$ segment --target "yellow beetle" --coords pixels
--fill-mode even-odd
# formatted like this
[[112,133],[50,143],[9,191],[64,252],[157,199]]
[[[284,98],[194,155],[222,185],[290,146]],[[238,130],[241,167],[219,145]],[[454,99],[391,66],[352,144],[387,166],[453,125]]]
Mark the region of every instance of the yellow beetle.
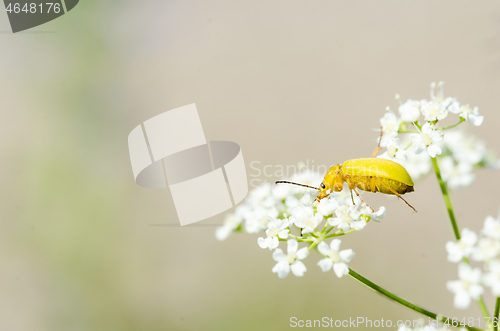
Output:
[[349,160],[343,163],[332,166],[325,175],[324,179],[319,188],[307,185],[285,181],[277,181],[276,184],[281,183],[285,183],[297,185],[315,189],[319,191],[316,201],[320,201],[334,191],[339,192],[343,190],[343,182],[347,183],[352,195],[353,190],[362,202],[363,201],[356,189],[375,193],[378,192],[388,194],[395,195],[403,201],[416,212],[416,209],[409,204],[401,195],[414,191],[414,184],[410,176],[404,167],[398,163],[389,160],[374,157],[380,148],[380,146],[375,149],[371,158],[364,158]]

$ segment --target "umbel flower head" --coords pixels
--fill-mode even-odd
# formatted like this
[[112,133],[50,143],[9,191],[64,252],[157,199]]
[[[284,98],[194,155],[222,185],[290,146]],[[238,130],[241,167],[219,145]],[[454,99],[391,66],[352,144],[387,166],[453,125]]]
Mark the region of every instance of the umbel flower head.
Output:
[[[488,151],[484,142],[460,129],[454,129],[463,122],[469,122],[476,126],[482,125],[484,119],[477,107],[461,104],[455,97],[445,97],[443,88],[444,82],[431,83],[430,99],[417,100],[409,99],[403,103],[397,93],[396,98],[400,105],[398,109],[399,117],[388,109],[380,121],[383,134],[379,145],[387,149],[379,156],[402,164],[406,169],[414,181],[418,181],[431,172],[432,168],[431,158],[436,158],[439,162],[443,178],[451,189],[457,189],[471,185],[475,180],[474,172],[481,168],[500,169],[500,162],[491,151]],[[440,125],[440,121],[454,119],[458,122],[447,126]]]
[[[227,216],[223,225],[216,230],[216,238],[223,241],[233,232],[242,232],[261,233],[257,240],[259,247],[273,251],[272,257],[277,263],[272,269],[272,273],[277,273],[280,278],[286,277],[290,272],[299,277],[303,276],[307,269],[303,262],[311,249],[317,246],[318,250],[325,258],[318,264],[323,271],[334,270],[336,275],[340,277],[348,273],[347,263],[353,258],[354,252],[350,249],[338,251],[340,240],[332,239],[329,246],[325,240],[364,229],[370,221],[378,222],[386,216],[386,207],[380,207],[377,211],[372,210],[357,197],[352,198],[348,188],[340,192],[333,192],[318,203],[313,204],[314,196],[309,194],[308,189],[291,185],[275,186],[264,184],[252,190],[243,205],[237,207],[235,213]],[[315,173],[305,169],[302,173],[292,176],[291,181],[306,183],[315,186],[322,182],[322,174]],[[287,248],[287,254],[279,246],[281,242],[286,242]],[[299,243],[307,244],[298,250]]]

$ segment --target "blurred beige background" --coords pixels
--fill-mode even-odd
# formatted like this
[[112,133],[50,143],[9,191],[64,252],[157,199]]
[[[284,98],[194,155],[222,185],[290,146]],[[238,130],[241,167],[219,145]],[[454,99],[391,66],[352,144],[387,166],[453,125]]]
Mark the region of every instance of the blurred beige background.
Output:
[[[303,319],[366,317],[372,319],[415,319],[421,316],[381,297],[348,278],[337,279],[333,273],[324,273],[315,265],[320,258],[313,253],[305,262],[308,270],[303,279],[290,275],[282,281],[271,270],[275,263],[269,251],[257,247],[257,235],[235,234],[224,242],[215,241],[213,224],[222,223],[223,214],[193,226],[180,228],[169,190],[143,189],[134,183],[128,155],[127,135],[136,125],[161,112],[196,102],[207,139],[234,141],[241,145],[249,174],[252,160],[271,165],[287,165],[308,160],[325,165],[370,155],[376,143],[378,122],[388,105],[396,109],[395,92],[405,100],[428,98],[430,81],[446,81],[445,93],[477,107],[486,118],[483,126],[467,128],[500,154],[498,136],[500,92],[500,4],[496,1],[255,1],[82,1],[69,15],[23,33],[10,34],[6,13],[0,15],[1,170],[0,275],[0,330],[286,330],[291,316]],[[445,281],[457,278],[456,265],[447,262],[444,244],[453,237],[435,177],[429,176],[408,199],[420,212],[414,215],[404,204],[384,196],[369,195],[371,205],[388,207],[387,219],[343,240],[343,248],[352,247],[357,254],[350,267],[390,290],[433,311],[461,318],[481,315],[476,305],[464,312],[452,308],[453,295],[446,290]],[[496,215],[500,205],[499,172],[479,171],[475,185],[453,193],[460,224],[478,231],[487,215]],[[485,300],[493,311],[493,300],[488,293]],[[193,193],[193,204],[204,198]]]

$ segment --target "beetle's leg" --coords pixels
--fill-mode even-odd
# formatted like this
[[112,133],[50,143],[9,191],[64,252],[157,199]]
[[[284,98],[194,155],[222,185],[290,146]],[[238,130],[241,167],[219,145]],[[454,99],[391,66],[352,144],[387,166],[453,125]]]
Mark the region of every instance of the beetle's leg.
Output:
[[363,203],[372,210],[373,213],[374,211],[372,207],[371,207],[365,202],[364,201],[361,197],[360,195],[354,187],[353,190],[352,189],[351,192],[351,196],[352,194],[352,190],[353,192],[354,191],[362,203]]
[[360,199],[361,203],[363,203],[372,210],[373,213],[374,211],[371,207],[366,204],[359,194],[356,189],[356,185],[353,183],[352,182],[349,175],[345,175],[346,179],[346,183],[347,183],[351,191],[351,196],[353,204],[354,206],[355,204],[352,192],[354,191],[359,199]]
[[318,201],[318,202],[323,199],[328,197],[332,192],[332,190],[329,190],[331,191],[320,199],[317,197],[316,198],[314,201]]
[[379,178],[375,176],[373,177],[375,178],[387,188],[395,195],[403,201],[411,208],[416,212],[418,211],[412,206],[403,198],[402,198],[400,194],[393,189],[388,185],[385,183]]
[[375,178],[371,176],[370,177],[370,188],[371,192],[376,193],[376,178]]
[[377,154],[381,148],[380,145],[382,139],[383,133],[382,126],[380,132],[380,137],[378,142],[378,146],[375,148],[374,152],[373,152],[371,157],[374,158]]
[[[345,181],[348,185],[348,186],[350,189],[351,197],[353,204],[354,206],[355,204],[352,192],[355,187],[351,180],[349,175],[345,174]],[[357,195],[357,192],[356,193]]]

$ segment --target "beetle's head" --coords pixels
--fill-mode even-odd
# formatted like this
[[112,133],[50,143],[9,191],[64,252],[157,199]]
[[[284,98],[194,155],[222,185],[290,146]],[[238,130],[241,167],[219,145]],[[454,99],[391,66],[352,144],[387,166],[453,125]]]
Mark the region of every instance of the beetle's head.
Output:
[[324,179],[319,188],[319,193],[315,201],[319,201],[328,196],[333,191],[337,192],[342,191],[343,187],[342,175],[340,174],[341,166],[337,164],[331,167],[327,173],[325,174]]
[[330,184],[325,180],[323,180],[319,187],[319,191],[318,195],[315,200],[319,202],[322,199],[329,195],[328,192],[330,188]]

